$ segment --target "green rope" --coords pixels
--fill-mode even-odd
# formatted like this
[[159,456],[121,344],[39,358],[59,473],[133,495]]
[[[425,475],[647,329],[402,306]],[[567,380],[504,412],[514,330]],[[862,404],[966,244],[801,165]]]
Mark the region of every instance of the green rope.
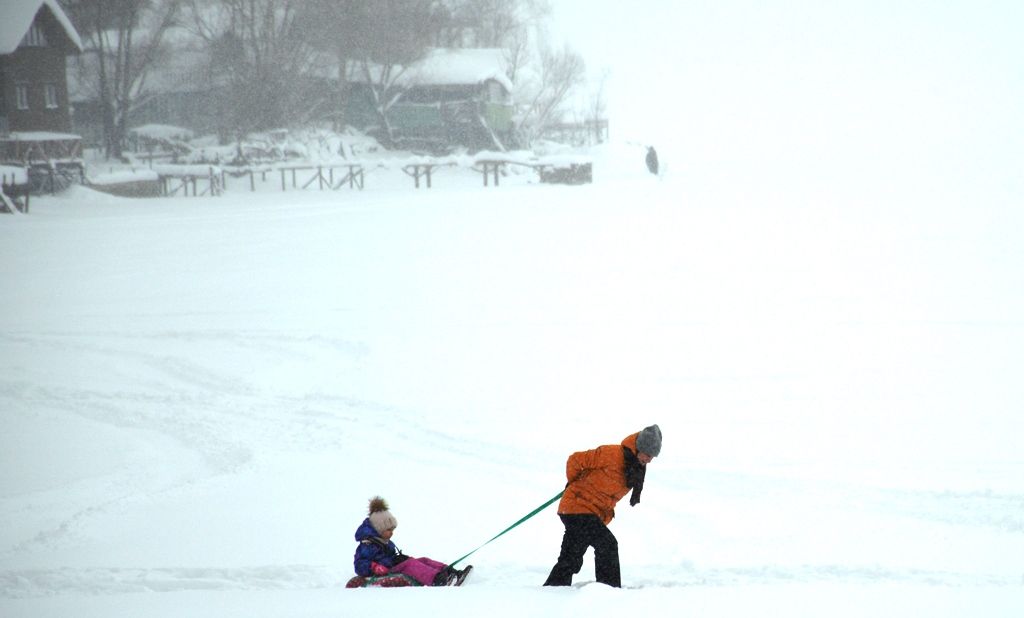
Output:
[[483,544],[456,560],[451,562],[449,566],[453,566],[471,555],[518,526],[531,518],[563,496],[564,489],[552,498],[529,513],[495,536]]

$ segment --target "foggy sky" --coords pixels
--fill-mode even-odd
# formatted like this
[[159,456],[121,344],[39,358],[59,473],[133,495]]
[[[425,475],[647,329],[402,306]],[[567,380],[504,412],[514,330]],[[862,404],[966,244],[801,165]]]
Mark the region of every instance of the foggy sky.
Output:
[[798,1],[721,0],[704,2],[588,0],[555,0],[554,28],[586,58],[592,76],[606,67],[612,72],[608,87],[613,137],[655,144],[692,172],[800,179],[808,183],[850,185],[869,195],[896,187],[906,191],[925,184],[937,195],[951,197],[983,193],[1001,201],[1024,195],[1024,35],[1024,3],[1012,1]]

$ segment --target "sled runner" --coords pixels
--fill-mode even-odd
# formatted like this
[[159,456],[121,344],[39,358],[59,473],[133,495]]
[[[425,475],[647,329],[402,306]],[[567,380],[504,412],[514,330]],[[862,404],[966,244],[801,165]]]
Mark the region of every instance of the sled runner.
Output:
[[410,576],[403,574],[388,574],[381,576],[368,576],[370,577],[356,576],[352,577],[346,584],[346,588],[387,587],[423,586],[420,583]]

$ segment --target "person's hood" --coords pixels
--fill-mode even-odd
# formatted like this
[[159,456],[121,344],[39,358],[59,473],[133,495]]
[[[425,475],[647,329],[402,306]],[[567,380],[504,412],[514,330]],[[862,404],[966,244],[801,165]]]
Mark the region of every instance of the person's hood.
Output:
[[638,454],[637,440],[640,432],[637,432],[626,437],[621,443],[622,446],[626,447],[632,451],[634,455]]
[[369,518],[366,518],[358,528],[355,533],[355,539],[358,543],[372,537],[379,537],[379,534],[370,522]]

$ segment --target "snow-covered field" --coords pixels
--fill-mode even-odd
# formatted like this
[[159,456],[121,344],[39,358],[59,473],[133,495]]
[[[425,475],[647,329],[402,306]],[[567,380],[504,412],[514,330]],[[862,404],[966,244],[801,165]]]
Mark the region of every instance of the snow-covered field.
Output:
[[[928,189],[871,194],[775,181],[674,172],[659,180],[644,173],[641,150],[597,161],[595,184],[579,187],[542,186],[521,175],[485,191],[472,171],[440,170],[431,189],[416,191],[402,174],[369,176],[364,192],[231,191],[221,198],[120,199],[78,187],[59,197],[33,198],[31,215],[0,215],[0,615],[10,618],[124,616],[248,617],[427,615],[468,616],[1024,616],[1024,213],[1009,198],[939,199]],[[356,530],[370,496],[385,495],[400,523],[394,541],[407,552],[451,562],[562,490],[566,455],[609,442],[657,422],[666,436],[638,508],[622,502],[612,528],[620,541],[625,589],[540,587],[557,554],[562,529],[552,507],[470,557],[476,572],[462,589],[346,590]],[[590,555],[578,582],[594,579]]]

